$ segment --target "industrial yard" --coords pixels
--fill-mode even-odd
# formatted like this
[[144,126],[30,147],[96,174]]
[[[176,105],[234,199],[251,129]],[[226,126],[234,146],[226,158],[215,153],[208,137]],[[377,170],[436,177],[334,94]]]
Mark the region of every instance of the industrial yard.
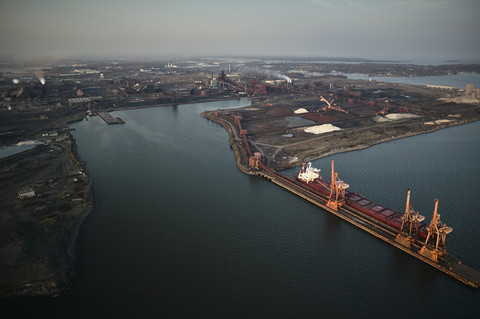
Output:
[[318,206],[397,248],[474,288],[480,288],[480,271],[467,265],[447,254],[446,245],[446,236],[451,233],[453,229],[440,221],[440,216],[437,212],[439,199],[435,199],[435,208],[430,224],[424,223],[425,217],[416,212],[410,202],[410,188],[407,192],[407,198],[404,215],[367,199],[361,195],[346,190],[351,187],[340,179],[334,167],[334,161],[331,161],[331,183],[321,177],[317,168],[312,168],[311,163],[303,163],[300,173],[295,174],[295,180],[283,175],[263,163],[264,158],[260,152],[254,152],[247,137],[247,132],[242,125],[242,117],[237,115],[234,119],[235,125],[226,124],[224,120],[219,118],[217,113],[213,116],[203,112],[203,116],[224,126],[229,133],[231,145],[236,155],[237,164],[241,171],[247,174],[260,176]]
[[76,236],[83,220],[93,208],[93,193],[90,176],[85,172],[85,166],[78,158],[75,142],[67,130],[43,137],[44,143],[24,152],[0,159],[1,176],[0,181],[2,209],[0,211],[1,230],[0,235],[0,269],[2,274],[0,284],[3,297],[13,294],[22,296],[35,295],[56,295],[68,286],[74,274]]
[[293,81],[294,85],[286,83],[282,86],[283,94],[267,95],[252,100],[252,106],[243,109],[213,112],[209,113],[233,125],[236,117],[240,115],[249,140],[256,152],[260,152],[268,166],[278,169],[297,166],[304,162],[333,154],[362,148],[393,139],[429,132],[450,126],[476,121],[480,118],[478,94],[477,90],[471,87],[464,91],[451,88],[433,87],[360,80],[350,80],[343,76],[323,75],[313,82],[309,80],[300,85],[298,79]]
[[68,131],[68,123],[98,114],[108,124],[124,124],[124,120],[110,116],[109,111],[244,98],[251,99],[251,105],[245,108],[213,111],[202,115],[222,124],[230,133],[231,143],[236,155],[238,165],[245,173],[252,173],[259,164],[274,170],[297,166],[306,161],[341,152],[367,147],[381,142],[427,132],[478,120],[480,116],[480,93],[478,88],[469,86],[461,90],[452,87],[411,85],[349,79],[341,73],[357,72],[371,76],[438,75],[480,72],[479,65],[460,65],[420,66],[359,61],[355,64],[322,64],[303,61],[273,64],[260,60],[211,59],[151,61],[62,61],[46,66],[35,66],[2,64],[0,79],[0,147],[10,147],[26,141],[42,141],[41,146],[0,159],[2,199],[1,224],[0,271],[5,274],[0,282],[1,297],[24,295],[54,295],[66,288],[74,273],[74,245],[81,222],[93,207],[93,190],[88,172],[76,153],[75,143]]

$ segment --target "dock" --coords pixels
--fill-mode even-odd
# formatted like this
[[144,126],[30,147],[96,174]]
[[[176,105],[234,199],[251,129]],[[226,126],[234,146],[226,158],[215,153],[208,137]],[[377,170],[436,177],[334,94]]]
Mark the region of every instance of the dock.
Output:
[[480,271],[464,264],[460,261],[447,255],[440,257],[439,261],[435,262],[425,257],[419,253],[423,243],[418,240],[412,244],[412,248],[408,248],[395,241],[395,239],[398,233],[392,228],[377,222],[372,218],[367,215],[348,206],[342,206],[337,211],[327,206],[328,198],[326,198],[319,193],[301,184],[266,167],[261,167],[264,169],[257,174],[305,199],[331,213],[354,225],[416,258],[468,285],[473,288],[480,288]]
[[108,113],[106,112],[98,112],[98,114],[108,125],[117,124],[125,124],[125,121],[118,117],[114,117]]
[[[237,163],[240,169],[244,172],[251,175],[258,175],[295,194],[310,202],[326,211],[331,213],[356,226],[374,236],[435,268],[469,286],[473,288],[480,288],[480,271],[462,263],[462,262],[444,253],[435,258],[426,258],[430,255],[421,252],[427,244],[419,238],[412,240],[409,245],[404,245],[401,240],[396,240],[399,235],[399,230],[392,227],[375,219],[367,214],[351,206],[345,205],[333,206],[328,202],[330,197],[293,179],[280,174],[263,163],[261,155],[253,152],[249,144],[247,137],[247,131],[241,125],[242,116],[234,116],[234,121],[239,137],[238,139],[233,124],[225,124],[226,121],[219,119],[216,114],[213,116],[205,112],[202,116],[220,124],[226,128],[230,136],[230,141],[236,153],[236,157],[241,156],[237,153],[242,141],[248,157],[248,169],[241,164],[241,160],[237,159]],[[332,162],[332,174],[334,173]]]

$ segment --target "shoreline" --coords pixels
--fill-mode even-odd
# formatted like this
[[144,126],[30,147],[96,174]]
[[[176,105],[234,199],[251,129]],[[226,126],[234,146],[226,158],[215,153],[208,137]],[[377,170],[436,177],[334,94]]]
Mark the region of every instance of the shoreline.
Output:
[[[79,219],[75,225],[68,247],[68,251],[70,255],[69,261],[71,262],[70,266],[72,269],[72,274],[64,288],[60,290],[59,294],[66,292],[70,288],[73,283],[73,279],[76,275],[77,271],[77,254],[78,236],[81,228],[85,220],[95,208],[95,195],[93,181],[90,176],[88,180],[88,185],[89,191],[87,197],[88,204],[84,209],[79,215]],[[82,160],[78,152],[77,147],[76,141],[69,131],[68,133],[70,137],[71,142],[72,152],[76,159],[81,165],[83,171],[88,173],[86,162]]]
[[[389,137],[391,138],[384,138],[376,141],[372,141],[365,144],[360,144],[350,147],[345,148],[333,149],[324,153],[319,156],[306,156],[302,158],[303,162],[307,162],[316,160],[337,154],[355,151],[365,149],[383,143],[405,138],[431,133],[440,130],[448,128],[472,123],[480,120],[480,119],[475,118],[470,120],[463,119],[462,121],[443,123],[442,124],[433,126],[428,129]],[[199,115],[221,125],[229,133],[229,139],[231,147],[235,155],[237,166],[242,172],[248,175],[257,175],[257,173],[248,169],[248,157],[245,158],[246,154],[242,153],[238,150],[243,148],[239,145],[240,141],[236,139],[232,130],[231,123],[226,124],[227,121],[209,114],[209,112],[204,111]],[[273,164],[271,168],[279,171],[296,167],[303,163],[295,161],[287,164]],[[304,142],[308,144],[308,140]]]
[[[58,211],[54,207],[47,209],[47,218],[42,220],[44,213],[26,213],[25,222],[29,223],[18,231],[26,232],[23,237],[17,234],[14,224],[7,226],[5,235],[13,236],[14,240],[5,242],[7,249],[23,249],[17,248],[18,242],[28,242],[35,233],[35,229],[47,225],[43,222],[47,219],[58,219],[52,229],[44,228],[46,232],[41,238],[35,237],[40,243],[24,248],[40,250],[40,252],[20,257],[16,253],[12,258],[21,258],[21,266],[18,271],[15,260],[11,267],[2,263],[2,269],[14,279],[3,279],[0,294],[0,300],[21,297],[54,297],[65,293],[70,287],[77,272],[77,249],[79,232],[85,220],[95,208],[95,198],[92,178],[88,174],[74,185],[80,188],[84,196],[79,204],[74,205],[72,200],[72,207],[67,211]],[[74,161],[70,163],[62,163],[67,166],[72,165],[80,168],[83,172],[87,172],[86,164],[78,155],[76,141],[67,129],[65,141],[61,143],[68,149],[64,161]],[[18,161],[24,158],[30,158],[28,153],[23,152],[15,155]],[[43,149],[34,151],[38,154],[42,153]],[[19,278],[19,272],[25,274]],[[51,252],[54,257],[47,257]],[[43,266],[46,262],[48,267]],[[31,278],[30,280],[21,277]]]
[[[94,184],[90,175],[88,178],[88,185],[89,191],[86,199],[87,205],[78,215],[72,230],[67,246],[67,264],[68,270],[66,278],[55,278],[58,282],[52,281],[56,284],[47,287],[45,281],[35,282],[4,295],[0,296],[0,300],[18,297],[36,296],[51,297],[63,294],[71,287],[74,278],[77,272],[77,253],[78,235],[83,224],[87,216],[94,210],[95,204]],[[374,145],[399,139],[434,132],[442,129],[471,123],[480,120],[475,118],[470,120],[463,119],[462,121],[445,123],[433,126],[428,129],[386,138],[365,144],[359,144],[352,147],[335,149],[329,151],[324,153],[319,156],[308,156],[303,159],[305,162],[315,160],[336,154],[354,151],[368,148]],[[199,114],[205,118],[221,125],[228,132],[230,145],[234,153],[237,166],[242,172],[248,175],[258,175],[258,172],[249,169],[248,164],[248,154],[242,153],[241,139],[237,139],[235,129],[232,124],[225,120],[212,115],[213,111],[205,111]],[[70,142],[70,150],[76,161],[81,165],[83,172],[88,172],[86,163],[83,161],[78,153],[75,139],[71,134],[67,125],[68,134]],[[137,107],[128,107],[115,110],[132,110],[140,108],[147,108],[163,106],[171,106],[175,104],[164,105],[160,104],[147,106]],[[274,168],[280,170],[296,167],[300,164],[296,162],[288,165],[284,165]],[[83,120],[83,115],[81,118],[78,114],[67,121],[70,123]],[[185,104],[194,104],[192,103],[182,103]]]
[[[412,132],[407,134],[396,136],[389,138],[382,139],[377,142],[375,142],[363,145],[359,145],[349,148],[331,151],[326,153],[319,157],[311,158],[307,157],[303,160],[306,162],[316,160],[337,154],[351,152],[359,150],[367,149],[368,148],[382,143],[389,142],[400,139],[412,137],[420,135],[425,134],[433,133],[440,130],[454,127],[469,124],[480,120],[480,119],[473,119],[473,120],[461,122],[451,123],[444,123],[445,125],[434,127],[432,129],[423,131],[416,132]],[[293,165],[295,166],[282,168],[283,169],[291,168],[299,165]]]
[[242,165],[242,159],[245,155],[241,153],[240,148],[237,144],[236,138],[232,128],[227,122],[210,115],[205,111],[201,113],[200,112],[200,116],[205,118],[222,126],[227,131],[229,136],[230,148],[233,150],[236,161],[237,166],[239,170],[248,175],[258,175],[254,172],[251,172],[247,166]]
[[[95,201],[94,182],[88,173],[87,164],[78,153],[76,141],[70,131],[70,124],[84,120],[85,116],[84,112],[77,112],[65,117],[61,123],[56,125],[56,129],[65,132],[65,142],[60,142],[70,151],[71,157],[62,160],[67,161],[61,165],[65,167],[69,165],[68,161],[74,161],[74,165],[79,167],[86,175],[88,180],[84,183],[86,196],[83,201],[85,206],[79,211],[74,208],[67,213],[75,215],[74,219],[66,232],[68,238],[54,242],[40,250],[52,251],[54,255],[60,255],[62,259],[61,266],[46,272],[43,265],[37,260],[41,257],[28,255],[22,262],[27,264],[27,268],[23,265],[24,272],[28,272],[28,276],[33,279],[27,282],[23,279],[6,279],[0,283],[0,300],[5,300],[13,298],[34,297],[53,297],[64,294],[70,288],[77,273],[77,249],[79,232],[85,220],[95,208]],[[48,146],[44,145],[41,149],[37,147],[0,159],[5,162],[16,161],[36,156],[46,150]],[[179,105],[170,102],[169,104],[157,104],[138,106],[125,106],[111,111],[120,111]],[[7,241],[4,245],[8,246],[7,251],[13,246],[18,245],[18,241],[23,242],[23,237],[16,238],[15,224],[3,224],[8,229],[5,234],[13,232],[17,242]],[[9,266],[0,264],[0,269],[18,276],[14,264]],[[32,214],[32,217],[26,217],[28,222],[38,225],[42,224]],[[230,100],[235,98],[219,98],[201,102],[212,102]],[[55,175],[66,176],[71,174],[56,172]],[[198,102],[189,102],[180,104],[193,104]],[[21,201],[20,205],[30,204]],[[51,247],[64,247],[59,250]],[[6,219],[11,219],[7,212]],[[13,188],[20,187],[14,183]],[[8,257],[15,259],[16,255]],[[58,264],[59,260],[54,260]],[[45,262],[49,263],[48,258]],[[36,226],[27,226],[31,228]]]

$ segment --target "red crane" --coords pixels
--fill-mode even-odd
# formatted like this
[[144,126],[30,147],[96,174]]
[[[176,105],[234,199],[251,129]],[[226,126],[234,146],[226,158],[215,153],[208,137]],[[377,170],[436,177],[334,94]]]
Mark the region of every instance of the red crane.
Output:
[[328,110],[333,110],[345,113],[345,114],[349,114],[347,113],[349,112],[340,107],[332,106],[333,100],[330,102],[328,102],[322,95],[320,100],[328,104],[319,110],[321,110],[325,112],[330,111]]

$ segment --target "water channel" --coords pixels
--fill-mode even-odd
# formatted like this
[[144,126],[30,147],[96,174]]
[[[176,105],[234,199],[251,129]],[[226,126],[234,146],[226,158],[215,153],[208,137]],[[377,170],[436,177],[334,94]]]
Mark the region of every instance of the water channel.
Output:
[[[114,112],[127,124],[108,126],[98,117],[72,125],[80,156],[86,163],[95,185],[96,207],[82,227],[78,242],[78,273],[66,294],[53,298],[12,299],[2,306],[9,317],[132,318],[424,318],[480,317],[479,292],[468,287],[264,179],[243,174],[237,169],[226,131],[222,127],[199,116],[202,110],[245,106],[248,100],[235,101],[173,106]],[[455,230],[447,239],[448,252],[471,265],[480,268],[480,121],[427,134],[384,143],[364,150],[340,154],[315,161],[313,165],[328,173],[330,159],[334,159],[340,176],[356,191],[395,210],[403,210],[407,187],[411,188],[414,207],[430,219],[434,198],[439,198],[441,219]],[[283,172],[291,177],[294,169]]]

